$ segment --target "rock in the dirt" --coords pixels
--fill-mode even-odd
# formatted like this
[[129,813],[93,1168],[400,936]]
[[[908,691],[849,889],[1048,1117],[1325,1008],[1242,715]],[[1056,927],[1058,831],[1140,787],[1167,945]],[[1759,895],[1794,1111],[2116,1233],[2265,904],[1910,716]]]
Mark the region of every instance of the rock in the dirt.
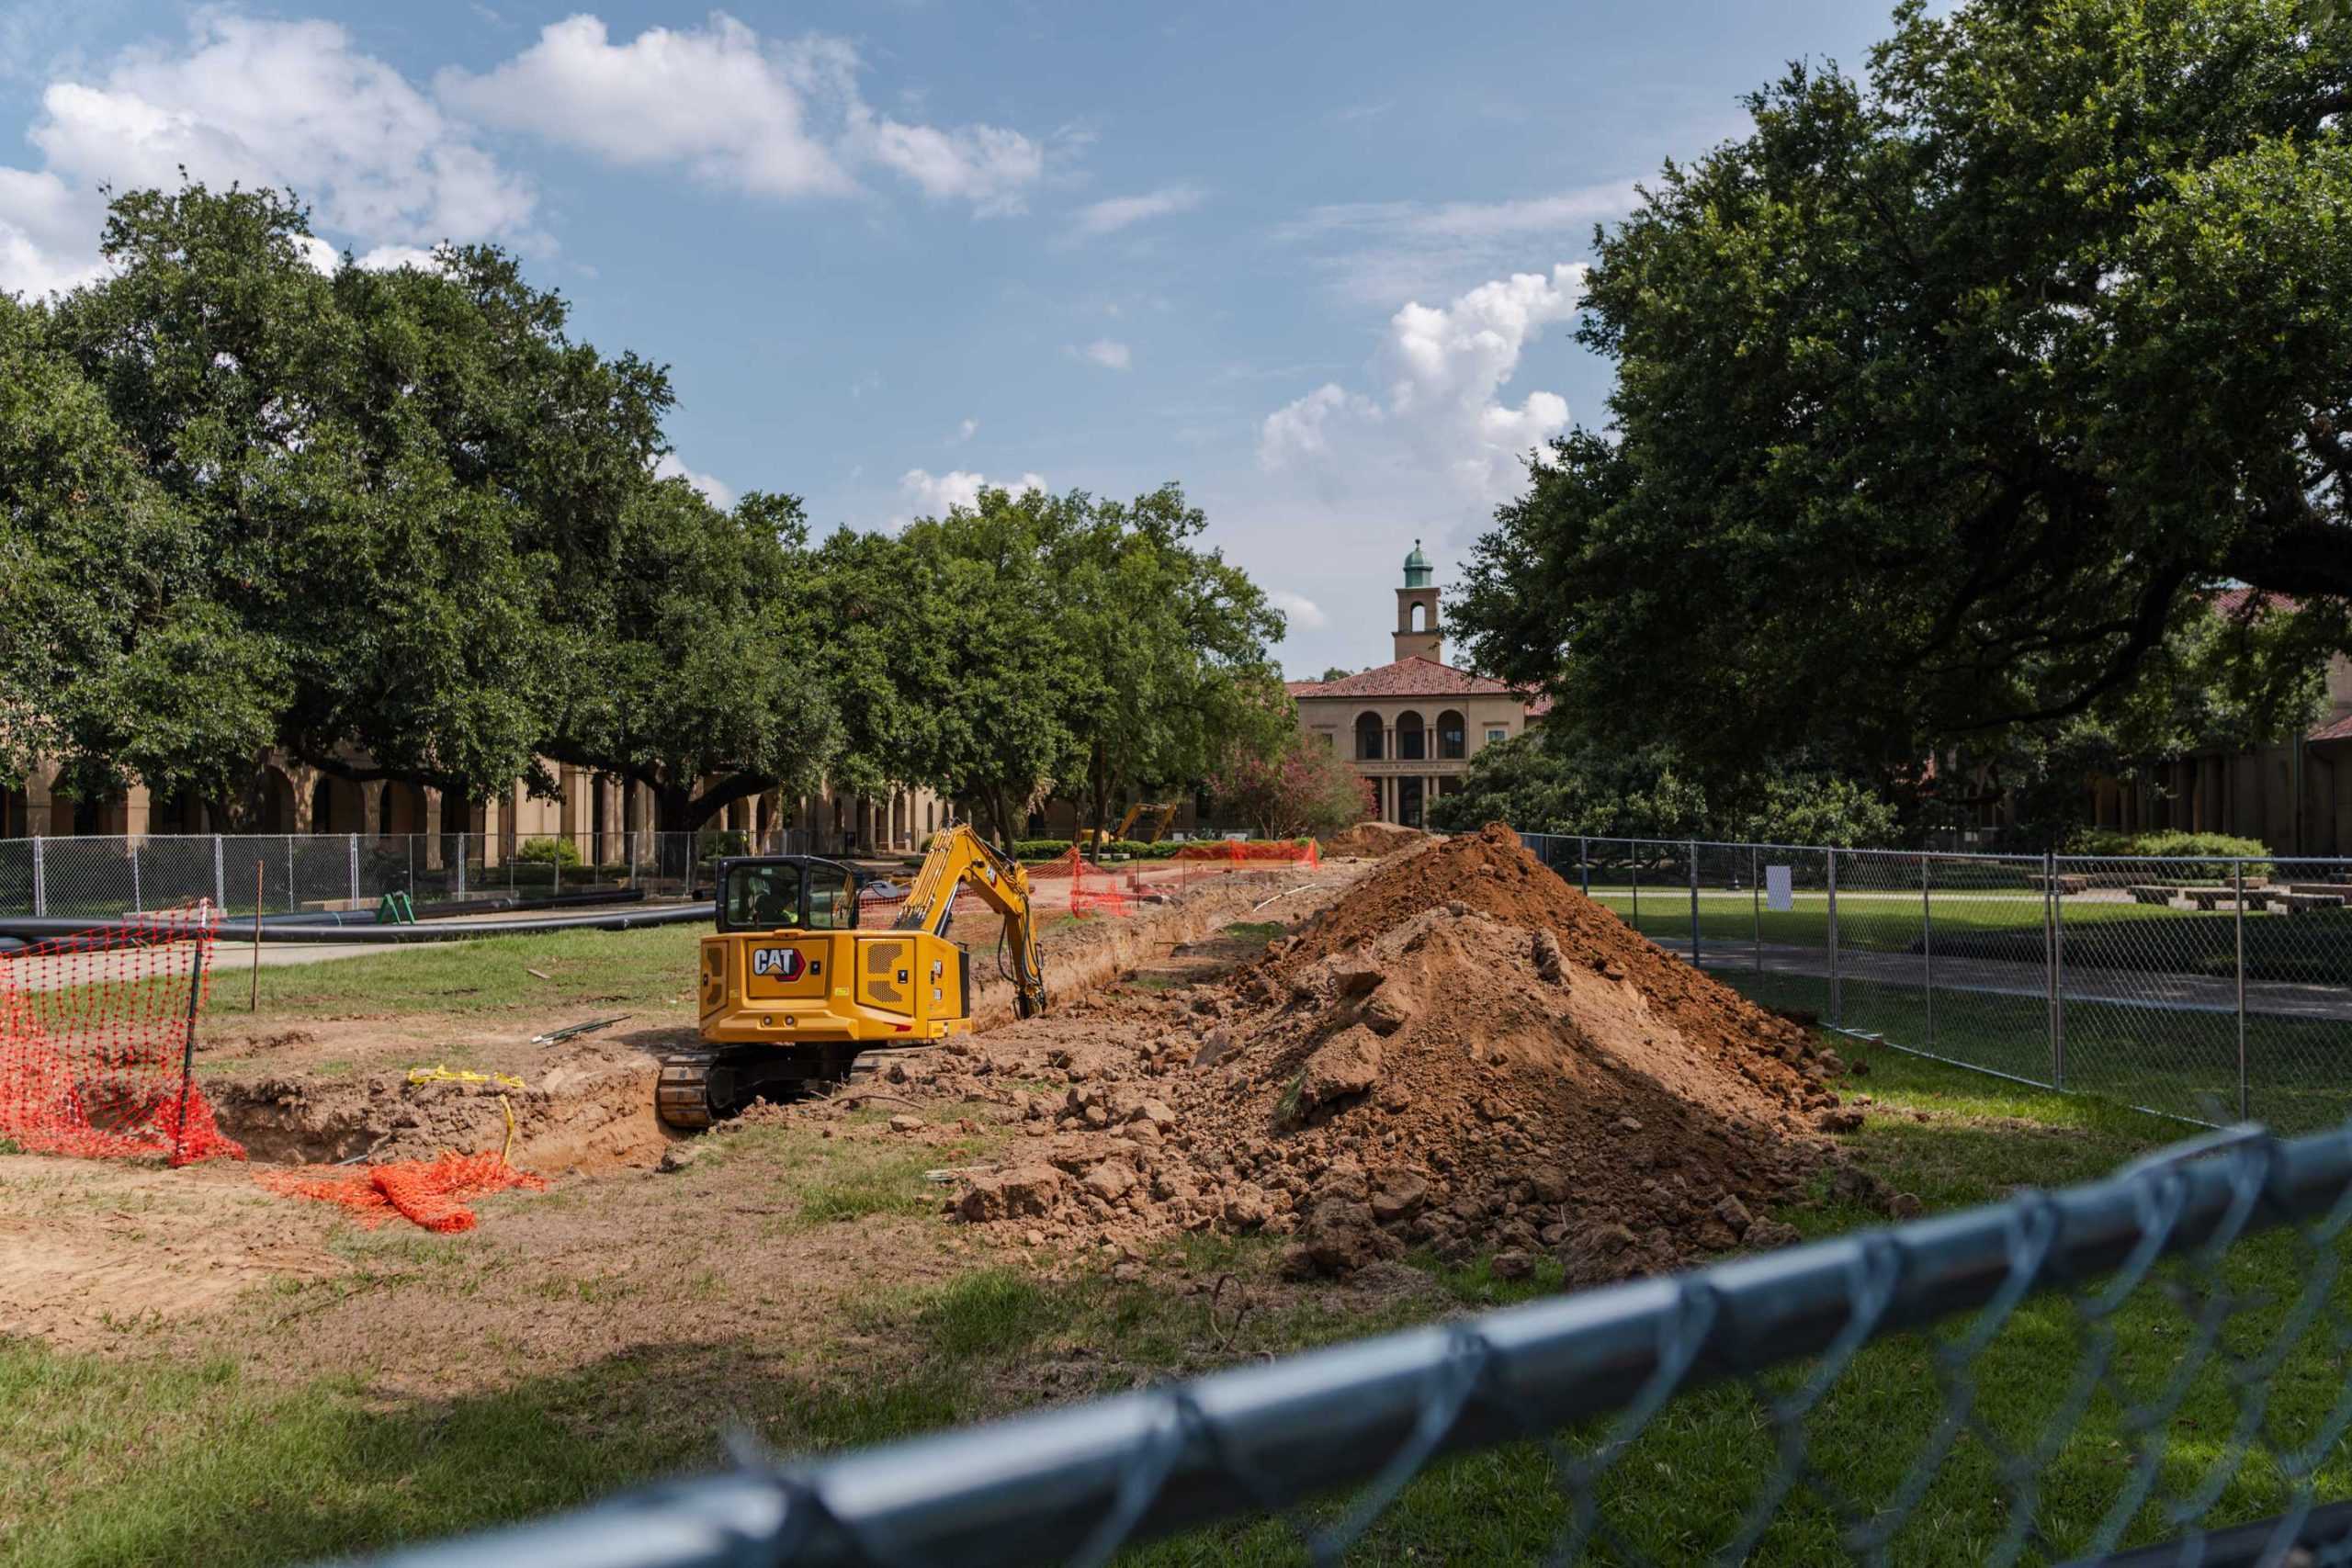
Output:
[[1429,1186],[1425,1179],[1413,1172],[1394,1172],[1382,1175],[1370,1201],[1370,1207],[1376,1224],[1388,1224],[1409,1218],[1420,1211],[1429,1198]]
[[1816,1124],[1820,1130],[1829,1133],[1846,1133],[1859,1130],[1865,1122],[1864,1113],[1860,1110],[1845,1106],[1833,1106],[1820,1111],[1816,1118]]
[[1713,1215],[1736,1235],[1745,1235],[1754,1224],[1751,1213],[1736,1196],[1727,1194],[1714,1207]]
[[1138,1179],[1134,1168],[1121,1160],[1104,1160],[1094,1168],[1082,1181],[1081,1186],[1088,1193],[1107,1202],[1114,1202],[1136,1185]]
[[1512,1249],[1497,1254],[1490,1261],[1489,1270],[1496,1279],[1513,1280],[1528,1277],[1533,1271],[1534,1260],[1531,1254],[1523,1250]]
[[1169,1106],[1161,1100],[1147,1098],[1139,1103],[1127,1118],[1130,1122],[1144,1122],[1163,1129],[1172,1126],[1175,1121],[1175,1115]]
[[1244,1186],[1227,1194],[1223,1211],[1226,1223],[1237,1231],[1254,1230],[1263,1226],[1272,1219],[1273,1211],[1267,1198],[1258,1188]]
[[967,1221],[978,1222],[1018,1217],[1041,1217],[1049,1213],[1064,1190],[1066,1179],[1061,1171],[1048,1164],[1030,1163],[975,1178],[959,1202],[957,1212]]
[[1410,1004],[1396,984],[1384,984],[1369,997],[1360,1016],[1364,1024],[1381,1036],[1392,1035],[1410,1021],[1413,1015]]
[[1556,937],[1549,928],[1536,930],[1532,943],[1533,961],[1540,977],[1549,984],[1558,985],[1564,983],[1566,976],[1565,958]]
[[1335,956],[1330,961],[1330,974],[1335,992],[1343,998],[1366,995],[1376,989],[1387,977],[1385,972],[1375,963],[1369,949],[1359,949],[1351,953]]
[[702,1145],[697,1143],[679,1142],[666,1147],[657,1165],[657,1170],[666,1173],[675,1173],[689,1169],[699,1156]]
[[1751,1248],[1772,1249],[1796,1245],[1803,1237],[1793,1225],[1782,1222],[1767,1219],[1755,1222],[1742,1237],[1743,1243]]
[[1531,1171],[1527,1178],[1531,1195],[1535,1201],[1548,1204],[1556,1204],[1568,1201],[1574,1187],[1567,1173],[1557,1168],[1545,1168]]
[[1368,1092],[1378,1080],[1383,1057],[1377,1036],[1363,1026],[1351,1026],[1321,1044],[1307,1060],[1300,1095],[1302,1111],[1328,1105]]
[[1897,1192],[1888,1201],[1887,1211],[1892,1217],[1898,1219],[1906,1219],[1917,1216],[1923,1210],[1922,1201],[1917,1195],[1905,1192]]
[[925,1124],[920,1117],[907,1114],[899,1114],[889,1117],[888,1124],[889,1131],[898,1134],[909,1134],[920,1132]]

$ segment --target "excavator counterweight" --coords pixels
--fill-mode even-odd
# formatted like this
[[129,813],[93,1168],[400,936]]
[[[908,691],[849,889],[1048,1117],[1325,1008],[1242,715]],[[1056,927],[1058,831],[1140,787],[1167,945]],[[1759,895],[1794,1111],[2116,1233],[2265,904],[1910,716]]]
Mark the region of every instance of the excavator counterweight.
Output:
[[969,953],[946,935],[957,893],[967,886],[1003,920],[998,967],[1013,985],[1016,1013],[1025,1018],[1044,1010],[1046,1000],[1026,876],[1015,861],[959,823],[936,834],[902,911],[888,929],[861,929],[858,876],[842,863],[811,855],[725,859],[718,867],[716,931],[701,942],[698,974],[701,1050],[666,1058],[657,1088],[657,1109],[664,1122],[693,1129],[737,1112],[755,1100],[846,1077],[863,1049],[933,1043],[973,1027]]

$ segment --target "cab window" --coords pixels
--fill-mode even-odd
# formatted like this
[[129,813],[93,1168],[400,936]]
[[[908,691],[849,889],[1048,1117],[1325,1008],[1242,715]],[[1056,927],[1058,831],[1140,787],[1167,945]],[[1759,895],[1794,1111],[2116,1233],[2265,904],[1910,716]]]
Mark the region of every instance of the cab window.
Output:
[[801,925],[803,867],[795,863],[740,865],[729,869],[723,903],[727,927],[738,930],[764,931],[792,928]]
[[809,884],[809,926],[820,930],[848,930],[856,927],[858,903],[855,879],[849,873],[812,866]]

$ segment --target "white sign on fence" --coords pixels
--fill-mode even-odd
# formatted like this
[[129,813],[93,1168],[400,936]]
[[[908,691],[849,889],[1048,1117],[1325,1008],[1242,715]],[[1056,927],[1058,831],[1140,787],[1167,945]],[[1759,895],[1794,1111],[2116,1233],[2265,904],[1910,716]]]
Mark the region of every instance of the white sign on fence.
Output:
[[1792,880],[1792,867],[1784,865],[1769,865],[1765,868],[1766,899],[1768,908],[1776,911],[1791,911],[1793,907]]

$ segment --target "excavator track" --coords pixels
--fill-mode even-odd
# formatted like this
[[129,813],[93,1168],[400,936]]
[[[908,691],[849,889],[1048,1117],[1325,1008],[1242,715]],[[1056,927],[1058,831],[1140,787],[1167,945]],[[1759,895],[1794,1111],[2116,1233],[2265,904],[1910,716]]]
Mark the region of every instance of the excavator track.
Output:
[[656,1085],[656,1114],[664,1124],[685,1131],[702,1130],[741,1113],[758,1099],[786,1100],[806,1094],[817,1084],[846,1079],[854,1057],[854,1048],[741,1046],[673,1054],[663,1057]]
[[678,1054],[662,1058],[656,1087],[656,1112],[665,1125],[690,1131],[706,1129],[728,1113],[713,1103],[711,1090],[715,1053]]

